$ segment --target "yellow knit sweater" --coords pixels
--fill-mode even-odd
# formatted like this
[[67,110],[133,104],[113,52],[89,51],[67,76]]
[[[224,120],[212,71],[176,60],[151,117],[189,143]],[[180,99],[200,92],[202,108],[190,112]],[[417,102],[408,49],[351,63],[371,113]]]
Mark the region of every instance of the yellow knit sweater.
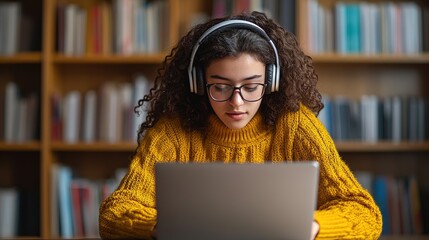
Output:
[[139,148],[130,165],[129,170],[116,191],[102,203],[100,209],[99,224],[100,236],[104,238],[126,238],[135,237],[142,238],[149,237],[156,223],[154,164],[161,161],[185,161],[208,162],[214,159],[226,162],[245,162],[262,163],[268,159],[274,162],[304,160],[317,160],[320,165],[320,175],[317,210],[315,214],[315,220],[321,225],[317,239],[377,239],[381,232],[382,223],[380,211],[369,194],[361,187],[339,155],[331,138],[316,116],[302,105],[299,111],[283,115],[274,128],[265,129],[262,116],[257,114],[244,128],[237,130],[228,129],[216,116],[212,116],[206,133],[184,131],[181,127],[178,119],[168,118],[161,119],[156,125],[147,132]]

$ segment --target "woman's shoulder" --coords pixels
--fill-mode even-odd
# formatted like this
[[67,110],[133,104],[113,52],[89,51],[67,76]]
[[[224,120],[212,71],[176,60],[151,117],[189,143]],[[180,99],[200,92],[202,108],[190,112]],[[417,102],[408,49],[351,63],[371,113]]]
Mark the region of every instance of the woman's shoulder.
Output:
[[287,122],[292,125],[290,126],[295,126],[297,127],[299,123],[302,123],[302,121],[313,121],[317,120],[317,117],[315,113],[311,111],[308,107],[301,103],[296,111],[287,111],[283,113],[280,117],[279,122]]
[[319,131],[324,129],[323,125],[320,121],[315,113],[311,111],[308,107],[301,103],[296,111],[290,111],[286,112],[281,115],[277,124],[277,129],[285,128],[290,134],[294,134],[298,131]]
[[162,116],[154,125],[153,127],[148,130],[148,132],[153,132],[156,134],[164,133],[169,134],[173,132],[177,134],[183,134],[186,132],[182,125],[179,117],[177,116]]
[[178,137],[187,133],[186,132],[182,126],[178,117],[172,116],[163,116],[155,123],[153,127],[149,128],[145,133],[144,140],[151,139],[149,140],[153,141],[157,139],[161,141],[173,141],[181,137]]

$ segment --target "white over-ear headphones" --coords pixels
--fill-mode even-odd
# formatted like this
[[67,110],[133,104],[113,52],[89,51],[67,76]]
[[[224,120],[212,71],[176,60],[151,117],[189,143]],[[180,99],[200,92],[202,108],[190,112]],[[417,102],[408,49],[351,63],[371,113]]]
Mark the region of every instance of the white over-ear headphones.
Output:
[[188,68],[188,75],[191,93],[195,93],[199,95],[203,95],[205,90],[204,79],[204,70],[194,66],[194,59],[199,47],[204,40],[211,34],[215,32],[220,29],[233,28],[237,28],[248,29],[252,31],[257,33],[268,41],[272,47],[275,55],[275,64],[271,64],[266,67],[266,79],[265,81],[267,85],[265,95],[279,90],[280,72],[279,59],[277,50],[273,42],[262,28],[252,22],[244,20],[237,20],[227,20],[219,23],[211,27],[201,35],[193,49],[191,55],[190,62]]

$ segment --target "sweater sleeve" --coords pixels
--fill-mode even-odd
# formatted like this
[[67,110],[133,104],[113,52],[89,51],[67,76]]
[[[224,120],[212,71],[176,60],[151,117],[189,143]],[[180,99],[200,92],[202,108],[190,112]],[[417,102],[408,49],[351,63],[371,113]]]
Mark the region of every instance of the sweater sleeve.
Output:
[[381,214],[378,207],[371,196],[366,190],[362,188],[346,164],[341,159],[333,141],[322,124],[312,112],[305,108],[299,115],[298,126],[295,135],[293,146],[294,154],[294,159],[309,159],[318,160],[320,167],[320,174],[317,209],[315,215],[315,220],[320,224],[320,228],[317,238],[322,239],[378,239],[381,233],[382,223]]
[[165,124],[158,122],[158,124],[147,132],[131,162],[128,172],[122,180],[117,189],[106,199],[102,203],[100,207],[99,218],[99,230],[101,238],[120,238],[124,239],[133,238],[149,238],[156,224],[156,220],[157,212],[155,206],[155,188],[154,167],[155,163],[161,160],[176,159],[176,153],[177,145],[173,143],[174,138],[168,135],[169,132]]

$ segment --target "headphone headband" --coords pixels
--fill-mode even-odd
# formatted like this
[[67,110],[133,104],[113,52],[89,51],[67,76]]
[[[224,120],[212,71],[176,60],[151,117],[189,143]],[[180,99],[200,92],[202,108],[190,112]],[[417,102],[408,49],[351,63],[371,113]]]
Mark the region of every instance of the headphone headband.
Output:
[[231,20],[227,20],[214,25],[207,30],[201,35],[193,49],[191,55],[190,62],[188,68],[188,75],[190,87],[190,92],[198,94],[197,78],[196,73],[194,70],[194,59],[197,52],[201,44],[209,35],[218,30],[224,28],[238,28],[247,29],[253,31],[257,33],[262,37],[266,39],[270,44],[274,52],[275,56],[275,66],[273,70],[273,75],[271,87],[268,92],[278,91],[280,76],[280,70],[278,53],[276,48],[273,42],[263,29],[259,26],[252,22],[244,20],[236,19]]

